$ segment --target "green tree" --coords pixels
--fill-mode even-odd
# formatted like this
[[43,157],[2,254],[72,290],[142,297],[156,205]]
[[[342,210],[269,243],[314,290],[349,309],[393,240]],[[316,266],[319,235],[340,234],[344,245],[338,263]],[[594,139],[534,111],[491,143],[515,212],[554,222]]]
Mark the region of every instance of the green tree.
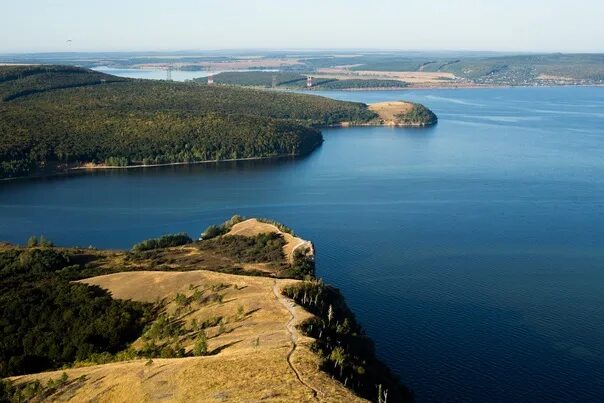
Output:
[[184,306],[188,305],[189,301],[185,294],[179,293],[177,293],[175,298],[175,302],[176,302],[178,306]]
[[344,349],[340,346],[336,346],[332,351],[329,356],[330,360],[334,363],[334,368],[340,367],[340,376],[342,376],[343,370],[344,365],[346,361],[346,355]]
[[208,352],[207,337],[204,330],[202,329],[197,337],[193,350],[193,355],[196,356],[202,356],[207,355]]
[[27,247],[30,248],[36,247],[39,245],[38,240],[36,236],[32,235],[28,240],[27,243]]
[[41,235],[38,242],[40,247],[54,247],[54,243],[51,241],[45,238],[44,235]]

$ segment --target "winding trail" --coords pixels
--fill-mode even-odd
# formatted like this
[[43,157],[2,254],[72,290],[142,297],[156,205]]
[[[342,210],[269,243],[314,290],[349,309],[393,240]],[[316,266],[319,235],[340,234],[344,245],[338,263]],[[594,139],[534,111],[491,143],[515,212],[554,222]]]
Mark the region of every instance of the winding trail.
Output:
[[294,254],[297,249],[302,246],[308,246],[312,248],[312,244],[308,241],[302,239],[301,238],[295,246],[294,246],[289,254],[288,259],[290,263],[293,263],[294,259]]
[[286,325],[287,330],[290,335],[291,343],[292,345],[290,350],[287,355],[287,360],[288,364],[295,374],[299,382],[301,383],[311,390],[314,400],[319,401],[318,396],[319,392],[312,386],[303,380],[300,373],[293,363],[291,358],[297,347],[298,333],[294,322],[299,322],[299,317],[294,309],[295,303],[284,296],[279,292],[279,288],[275,279],[272,289],[275,297],[280,303],[289,313],[291,317],[290,318]]

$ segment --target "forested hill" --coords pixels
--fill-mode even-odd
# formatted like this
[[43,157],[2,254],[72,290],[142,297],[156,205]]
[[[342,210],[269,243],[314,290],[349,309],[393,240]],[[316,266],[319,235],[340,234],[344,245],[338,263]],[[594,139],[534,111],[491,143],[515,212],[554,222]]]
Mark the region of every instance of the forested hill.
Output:
[[120,78],[80,68],[61,66],[0,67],[0,178],[28,175],[42,169],[53,171],[86,163],[115,165],[148,164],[292,155],[300,155],[310,152],[322,142],[322,136],[314,126],[330,125],[345,122],[364,122],[376,117],[364,104],[338,101],[315,96],[216,86]]

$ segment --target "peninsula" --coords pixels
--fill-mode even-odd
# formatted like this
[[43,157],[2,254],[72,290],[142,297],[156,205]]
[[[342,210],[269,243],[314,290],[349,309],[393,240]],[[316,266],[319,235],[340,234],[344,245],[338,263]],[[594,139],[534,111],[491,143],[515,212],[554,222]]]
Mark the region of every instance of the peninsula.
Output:
[[298,237],[288,228],[276,222],[235,216],[223,224],[209,227],[196,242],[183,233],[140,242],[129,251],[110,251],[74,248],[57,248],[44,239],[31,238],[26,248],[5,244],[0,247],[0,309],[5,331],[0,351],[0,376],[7,377],[0,384],[0,400],[19,401],[155,401],[160,400],[189,401],[384,401],[395,402],[412,400],[412,395],[374,355],[372,343],[357,322],[338,290],[316,278],[314,272],[314,249],[311,243]]
[[[319,96],[218,85],[206,85],[122,78],[82,68],[66,66],[33,65],[29,66],[0,66],[0,179],[64,172],[74,168],[106,168],[196,163],[214,161],[300,156],[310,153],[323,142],[320,127],[371,124],[389,124],[390,120],[381,117],[380,110],[361,103],[338,101]],[[435,116],[412,113],[411,118],[403,117],[411,111],[417,111],[419,107],[408,108],[408,104],[402,104],[400,113],[390,110],[388,114],[400,116],[397,125],[421,126],[436,123]]]

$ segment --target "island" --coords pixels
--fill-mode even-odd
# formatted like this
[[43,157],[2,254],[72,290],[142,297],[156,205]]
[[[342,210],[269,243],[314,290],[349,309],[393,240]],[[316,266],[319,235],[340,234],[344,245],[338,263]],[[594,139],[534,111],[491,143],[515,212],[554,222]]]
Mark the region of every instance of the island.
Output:
[[[318,96],[224,85],[202,85],[193,82],[183,83],[122,78],[78,67],[49,65],[0,66],[0,179],[70,172],[76,169],[101,169],[199,163],[232,160],[304,156],[321,145],[323,139],[320,129],[324,127],[371,124],[391,124],[391,119],[380,115],[383,108],[375,108],[362,103],[340,101]],[[396,117],[396,126],[422,126],[436,123],[435,115],[423,113],[425,107],[401,103],[400,113],[390,108],[387,113]]]
[[130,251],[99,250],[92,248],[58,248],[45,238],[31,237],[26,246],[0,244],[0,316],[4,330],[0,353],[0,401],[120,401],[129,400],[152,401],[166,399],[178,401],[350,401],[401,402],[413,400],[413,395],[375,356],[372,342],[365,334],[339,291],[315,276],[314,244],[299,237],[288,227],[271,220],[234,216],[225,223],[208,227],[196,242],[185,233],[168,235],[138,243]]

